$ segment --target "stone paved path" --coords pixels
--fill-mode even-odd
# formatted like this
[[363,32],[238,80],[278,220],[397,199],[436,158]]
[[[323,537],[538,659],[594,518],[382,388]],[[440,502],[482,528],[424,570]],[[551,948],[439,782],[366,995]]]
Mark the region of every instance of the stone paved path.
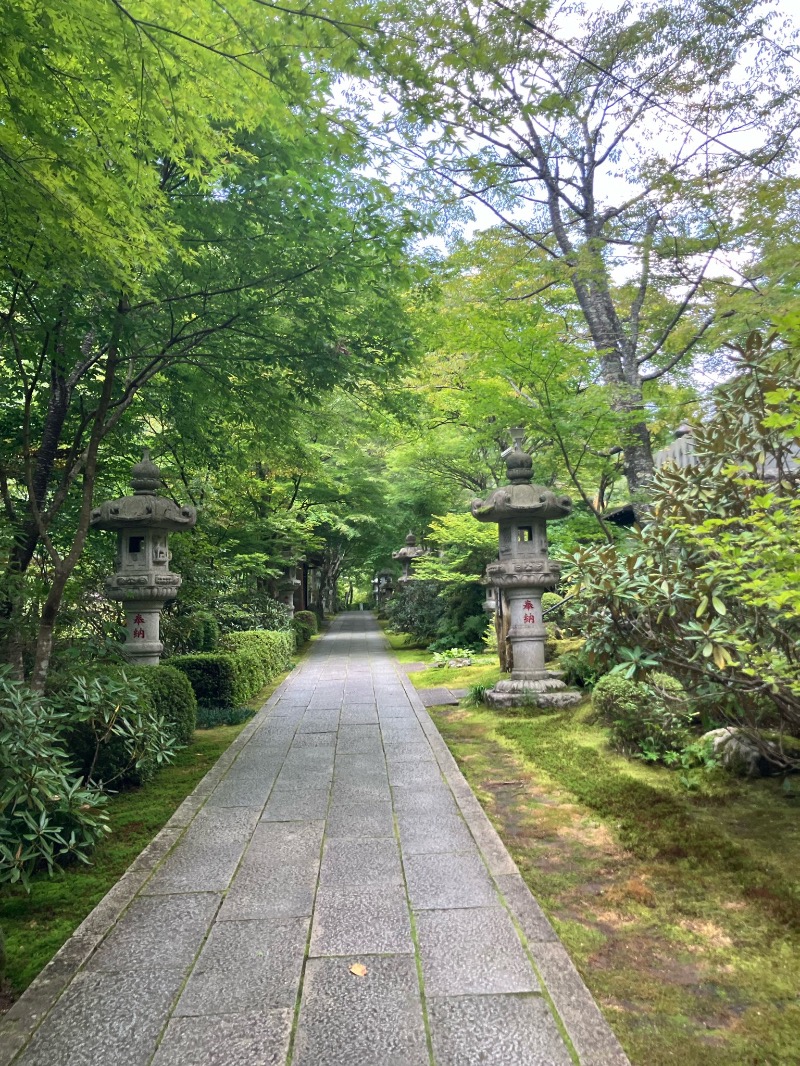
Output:
[[[572,1063],[623,1066],[627,1061],[401,670],[397,670],[371,615],[343,614],[126,874],[7,1016],[0,1031],[0,1066],[229,1066],[568,1066]],[[365,977],[350,974],[356,961],[368,969]]]

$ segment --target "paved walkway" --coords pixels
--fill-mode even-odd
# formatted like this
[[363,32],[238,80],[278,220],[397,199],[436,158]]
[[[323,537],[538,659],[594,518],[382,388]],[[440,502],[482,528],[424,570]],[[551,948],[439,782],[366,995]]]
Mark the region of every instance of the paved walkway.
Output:
[[[216,1066],[568,1066],[572,1063],[623,1066],[627,1061],[405,677],[397,670],[371,615],[352,613],[340,616],[312,651],[7,1016],[0,1031],[0,1066]],[[350,973],[354,962],[367,968],[364,977]]]

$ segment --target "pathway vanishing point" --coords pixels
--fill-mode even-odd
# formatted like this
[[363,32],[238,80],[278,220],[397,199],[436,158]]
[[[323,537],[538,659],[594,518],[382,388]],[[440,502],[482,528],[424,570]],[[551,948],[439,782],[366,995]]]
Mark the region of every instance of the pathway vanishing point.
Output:
[[[375,621],[366,613],[341,614],[313,649],[8,1014],[0,1027],[0,1066],[218,1066],[570,1066],[625,1066],[626,1058],[404,674],[395,666]],[[349,971],[357,962],[367,969],[363,977]]]

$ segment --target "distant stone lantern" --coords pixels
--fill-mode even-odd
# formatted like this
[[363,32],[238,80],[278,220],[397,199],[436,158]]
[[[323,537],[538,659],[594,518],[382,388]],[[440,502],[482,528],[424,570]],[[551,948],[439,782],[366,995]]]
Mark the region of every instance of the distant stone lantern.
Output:
[[396,552],[392,553],[392,558],[400,562],[403,567],[403,573],[398,580],[399,583],[405,583],[414,579],[412,571],[413,563],[419,558],[427,553],[425,548],[417,547],[416,536],[410,530],[405,539],[405,546]]
[[508,606],[509,620],[508,638],[513,651],[513,667],[510,679],[500,681],[486,694],[487,704],[497,708],[522,704],[528,700],[542,707],[565,707],[580,701],[580,693],[568,690],[558,674],[545,669],[545,648],[546,628],[542,620],[541,594],[557,586],[560,577],[560,565],[548,558],[546,522],[567,517],[571,512],[571,500],[545,487],[532,484],[532,458],[522,450],[523,429],[511,430],[515,445],[503,453],[510,484],[497,489],[484,500],[474,500],[471,505],[472,514],[478,521],[498,523],[499,529],[499,559],[486,567],[485,584],[499,591]]
[[295,609],[295,593],[302,585],[302,581],[296,577],[297,565],[293,563],[288,565],[282,577],[278,579],[277,585],[278,589],[278,598],[288,609],[290,617],[294,617]]
[[134,491],[133,495],[103,503],[92,511],[90,523],[95,529],[115,531],[118,537],[115,573],[106,579],[105,590],[107,598],[122,602],[126,620],[127,638],[123,650],[128,660],[143,665],[157,665],[163,648],[160,638],[160,613],[165,603],[174,598],[181,583],[181,577],[169,570],[168,534],[192,528],[196,522],[195,507],[177,505],[171,500],[157,495],[161,480],[160,469],[150,460],[149,451],[145,449],[142,461],[133,467],[130,483]]

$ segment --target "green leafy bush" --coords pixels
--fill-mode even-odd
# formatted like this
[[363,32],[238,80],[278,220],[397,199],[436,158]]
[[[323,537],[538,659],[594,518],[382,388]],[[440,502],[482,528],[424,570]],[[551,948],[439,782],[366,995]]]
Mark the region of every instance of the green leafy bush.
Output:
[[182,672],[188,677],[199,705],[206,704],[220,704],[224,706],[233,706],[247,700],[252,693],[246,682],[244,673],[240,668],[235,655],[223,652],[217,653],[203,653],[174,657],[169,660],[169,665]]
[[319,625],[317,617],[313,611],[307,610],[295,612],[294,619],[303,622],[309,629],[312,635],[318,633],[319,629]]
[[[744,728],[757,740],[765,723],[781,733],[800,738],[800,570],[796,561],[800,537],[800,465],[797,460],[800,431],[800,342],[790,347],[775,337],[766,342],[754,333],[737,352],[738,374],[716,390],[714,414],[692,432],[693,465],[686,468],[666,462],[655,474],[648,487],[651,505],[646,521],[618,543],[586,549],[573,558],[582,624],[589,646],[607,667],[622,663],[631,678],[641,678],[651,669],[666,668],[719,715],[716,724]],[[800,768],[800,760],[786,753],[785,767]],[[769,743],[763,742],[763,754],[770,757]]]
[[222,638],[221,645],[225,650],[238,654],[245,652],[255,654],[263,673],[263,678],[251,694],[252,695],[279,673],[290,667],[295,647],[294,633],[292,629],[277,631],[257,630],[229,633]]
[[288,607],[265,593],[253,590],[244,597],[241,590],[237,590],[235,599],[220,600],[217,605],[216,614],[221,630],[226,633],[262,630],[267,631],[282,631],[291,629],[291,617]]
[[393,596],[386,606],[386,615],[392,631],[409,633],[417,644],[427,645],[437,637],[439,625],[445,613],[445,600],[439,596],[439,586],[436,581],[414,580],[398,587]]
[[89,852],[108,829],[106,814],[100,809],[107,800],[96,788],[83,785],[71,763],[63,741],[63,732],[68,720],[65,713],[56,709],[51,701],[30,691],[25,685],[13,680],[4,672],[0,672],[0,882],[21,882],[27,885],[30,875],[37,867],[44,866],[50,871],[60,862],[71,858],[87,862]]
[[175,730],[156,709],[148,683],[138,670],[105,668],[103,673],[73,676],[53,697],[55,704],[65,712],[68,724],[65,736],[69,751],[86,781],[104,789],[144,783],[152,777],[159,767],[171,761],[176,747]]
[[197,709],[197,701],[192,687],[186,674],[168,665],[159,665],[142,668],[140,675],[146,686],[157,715],[163,718],[172,731],[176,742],[182,745],[190,743],[196,725]]
[[558,658],[558,669],[563,673],[563,678],[567,685],[576,686],[590,690],[594,688],[601,676],[601,671],[597,662],[592,662],[589,651],[584,647],[581,649],[563,654]]
[[201,611],[185,614],[168,611],[162,616],[161,637],[171,654],[183,654],[216,650],[221,629],[216,619],[210,612]]
[[302,647],[311,637],[315,631],[308,623],[305,619],[301,619],[296,615],[292,621],[292,625],[295,635],[296,644],[297,648]]
[[272,678],[290,666],[295,640],[293,630],[273,631],[256,630],[227,633],[221,640],[222,652],[181,656],[169,659],[169,665],[183,672],[189,679],[199,704],[233,707],[244,703],[258,692]]
[[695,716],[688,704],[683,687],[680,682],[668,675],[658,672],[649,675],[643,682],[612,673],[599,679],[592,693],[593,708],[602,721],[610,727],[612,744],[625,754],[635,754],[652,761],[664,760],[668,755],[682,751],[691,740],[690,726]]

